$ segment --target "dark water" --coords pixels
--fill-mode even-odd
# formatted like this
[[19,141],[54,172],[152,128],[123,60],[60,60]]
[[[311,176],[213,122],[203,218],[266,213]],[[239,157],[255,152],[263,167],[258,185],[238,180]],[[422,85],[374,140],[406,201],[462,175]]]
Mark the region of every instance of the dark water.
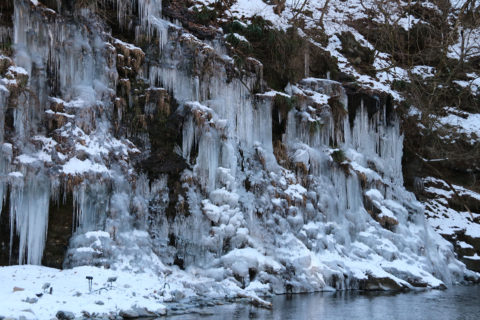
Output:
[[369,293],[353,292],[343,292],[308,294],[285,296],[276,296],[271,299],[273,306],[273,310],[260,309],[247,304],[234,304],[198,309],[203,314],[191,314],[168,317],[168,319],[182,319],[186,320],[201,319],[265,319],[284,320],[293,319],[297,320],[308,319],[346,319],[350,320],[361,319],[373,320],[408,319],[425,319],[438,320],[471,319],[480,320],[480,286],[456,286],[443,291],[432,290],[428,291],[400,293],[395,294],[380,292]]

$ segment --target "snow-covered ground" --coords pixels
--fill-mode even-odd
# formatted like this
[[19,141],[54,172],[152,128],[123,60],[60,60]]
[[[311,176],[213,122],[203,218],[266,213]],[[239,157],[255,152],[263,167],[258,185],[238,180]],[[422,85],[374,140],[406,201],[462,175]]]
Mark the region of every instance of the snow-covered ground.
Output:
[[[2,284],[0,290],[0,316],[6,317],[19,318],[23,316],[27,319],[50,319],[55,317],[58,311],[72,312],[78,317],[82,316],[83,311],[93,314],[117,314],[122,310],[128,310],[136,307],[160,314],[165,314],[166,310],[165,305],[161,303],[169,294],[165,292],[165,280],[151,273],[134,273],[109,270],[93,267],[82,267],[66,270],[62,270],[30,265],[18,266],[0,267],[0,276]],[[89,290],[87,276],[93,277],[92,291]],[[108,283],[108,279],[116,276],[116,281]],[[170,290],[175,290],[173,282]]]
[[[168,305],[174,303],[177,308],[183,303],[191,308],[196,305],[216,303],[221,300],[230,299],[240,299],[246,302],[251,302],[261,307],[270,307],[270,303],[258,297],[253,291],[254,283],[250,290],[241,290],[234,284],[227,281],[214,285],[212,279],[200,276],[193,270],[186,272],[173,268],[162,274],[150,271],[138,272],[114,270],[90,266],[78,267],[72,269],[62,270],[30,265],[0,267],[0,279],[2,283],[0,290],[0,317],[34,319],[54,319],[59,311],[71,314],[79,318],[118,316],[143,317],[161,316],[169,313]],[[92,284],[90,290],[88,277],[92,277]],[[198,296],[199,291],[203,292],[202,296]]]
[[445,181],[438,179],[430,177],[423,180],[426,186],[425,192],[433,197],[426,202],[426,213],[429,222],[441,235],[452,236],[459,232],[464,234],[469,237],[476,239],[480,239],[480,225],[472,219],[480,219],[480,213],[468,211],[466,207],[459,211],[452,209],[447,202],[455,196],[455,191],[457,196],[471,198],[480,201],[480,194],[456,185],[451,186],[456,190],[454,191]]

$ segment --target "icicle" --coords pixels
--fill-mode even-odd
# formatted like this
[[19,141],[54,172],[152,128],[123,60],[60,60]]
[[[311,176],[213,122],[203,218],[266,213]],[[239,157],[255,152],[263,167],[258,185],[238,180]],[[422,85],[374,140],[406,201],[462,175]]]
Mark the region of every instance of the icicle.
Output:
[[[50,93],[45,86],[47,82],[47,70],[54,74],[48,77],[55,79],[53,91],[60,91],[65,102],[74,101],[73,106],[92,106],[96,101],[109,96],[108,86],[113,87],[116,82],[117,72],[107,63],[106,58],[109,53],[100,33],[90,31],[86,28],[80,28],[77,24],[60,21],[46,22],[43,16],[35,10],[31,9],[30,4],[23,1],[16,1],[14,11],[14,41],[16,45],[15,63],[27,70],[30,78],[30,85],[38,95],[38,104],[43,108]],[[35,112],[41,115],[43,110],[39,110]]]
[[8,176],[10,169],[10,165],[12,157],[13,152],[11,144],[7,143],[2,143],[0,153],[0,215],[2,214],[4,203],[5,205],[7,194]]
[[193,118],[190,114],[184,122],[183,125],[182,136],[183,134],[182,149],[182,155],[186,160],[189,164],[191,160],[190,155],[194,144],[195,134],[195,130],[194,125]]
[[73,194],[74,216],[74,229],[84,232],[101,228],[106,218],[106,213],[108,210],[109,193],[105,183],[84,183],[74,187]]
[[9,95],[9,91],[2,85],[0,85],[0,145],[3,144],[4,140],[4,134],[5,128],[4,130],[5,118],[5,113],[7,104],[7,100]]
[[198,149],[199,151],[197,159],[197,163],[195,167],[195,172],[201,183],[209,192],[215,189],[216,181],[216,172],[218,167],[219,155],[219,150],[220,148],[217,133],[213,130],[208,131],[210,132],[205,132],[201,137],[199,142]]
[[29,178],[24,182],[22,178],[17,179],[16,183],[12,184],[10,194],[10,219],[11,223],[10,252],[11,254],[13,239],[13,233],[15,229],[19,239],[19,263],[36,264],[40,264],[43,254],[45,244],[48,225],[49,202],[50,192],[49,180],[45,176],[41,175]]
[[13,31],[11,27],[0,26],[0,44],[2,44],[10,42],[12,37]]
[[[141,42],[142,38],[146,36],[146,40],[151,40],[154,36],[158,36],[160,50],[162,50],[168,39],[168,30],[170,23],[162,18],[162,0],[138,0],[138,11],[140,22],[140,26],[135,30],[136,42]],[[120,25],[125,27],[127,14],[132,11],[133,2],[130,0],[117,0],[117,14]]]

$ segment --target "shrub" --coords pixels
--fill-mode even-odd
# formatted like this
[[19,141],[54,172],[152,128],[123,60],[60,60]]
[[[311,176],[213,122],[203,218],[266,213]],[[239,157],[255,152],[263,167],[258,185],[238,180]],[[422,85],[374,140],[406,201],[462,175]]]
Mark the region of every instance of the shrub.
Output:
[[210,9],[204,5],[203,4],[200,10],[196,7],[193,8],[194,16],[197,23],[204,25],[208,25],[212,23],[212,21],[216,20],[217,16],[217,10],[213,9]]
[[[264,69],[264,77],[270,87],[277,90],[283,90],[289,82],[296,82],[305,76],[305,54],[308,48],[306,40],[300,36],[293,27],[285,31],[274,29],[269,22],[260,17],[255,16],[251,20],[250,24],[246,27],[237,21],[232,22],[223,26],[225,33],[238,33],[246,37],[250,44],[249,46],[239,43],[238,39],[236,40],[230,38],[234,55],[246,57],[251,55],[263,63]],[[237,60],[242,62],[242,59]]]
[[343,151],[344,150],[338,149],[334,151],[331,154],[333,161],[340,164],[346,160],[346,157]]

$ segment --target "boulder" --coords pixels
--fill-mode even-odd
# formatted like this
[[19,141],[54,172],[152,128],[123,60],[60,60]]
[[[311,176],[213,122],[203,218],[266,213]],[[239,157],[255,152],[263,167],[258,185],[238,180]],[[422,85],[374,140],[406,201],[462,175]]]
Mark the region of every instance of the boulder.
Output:
[[75,317],[74,313],[66,311],[58,311],[56,314],[56,318],[59,320],[71,320],[75,319]]

